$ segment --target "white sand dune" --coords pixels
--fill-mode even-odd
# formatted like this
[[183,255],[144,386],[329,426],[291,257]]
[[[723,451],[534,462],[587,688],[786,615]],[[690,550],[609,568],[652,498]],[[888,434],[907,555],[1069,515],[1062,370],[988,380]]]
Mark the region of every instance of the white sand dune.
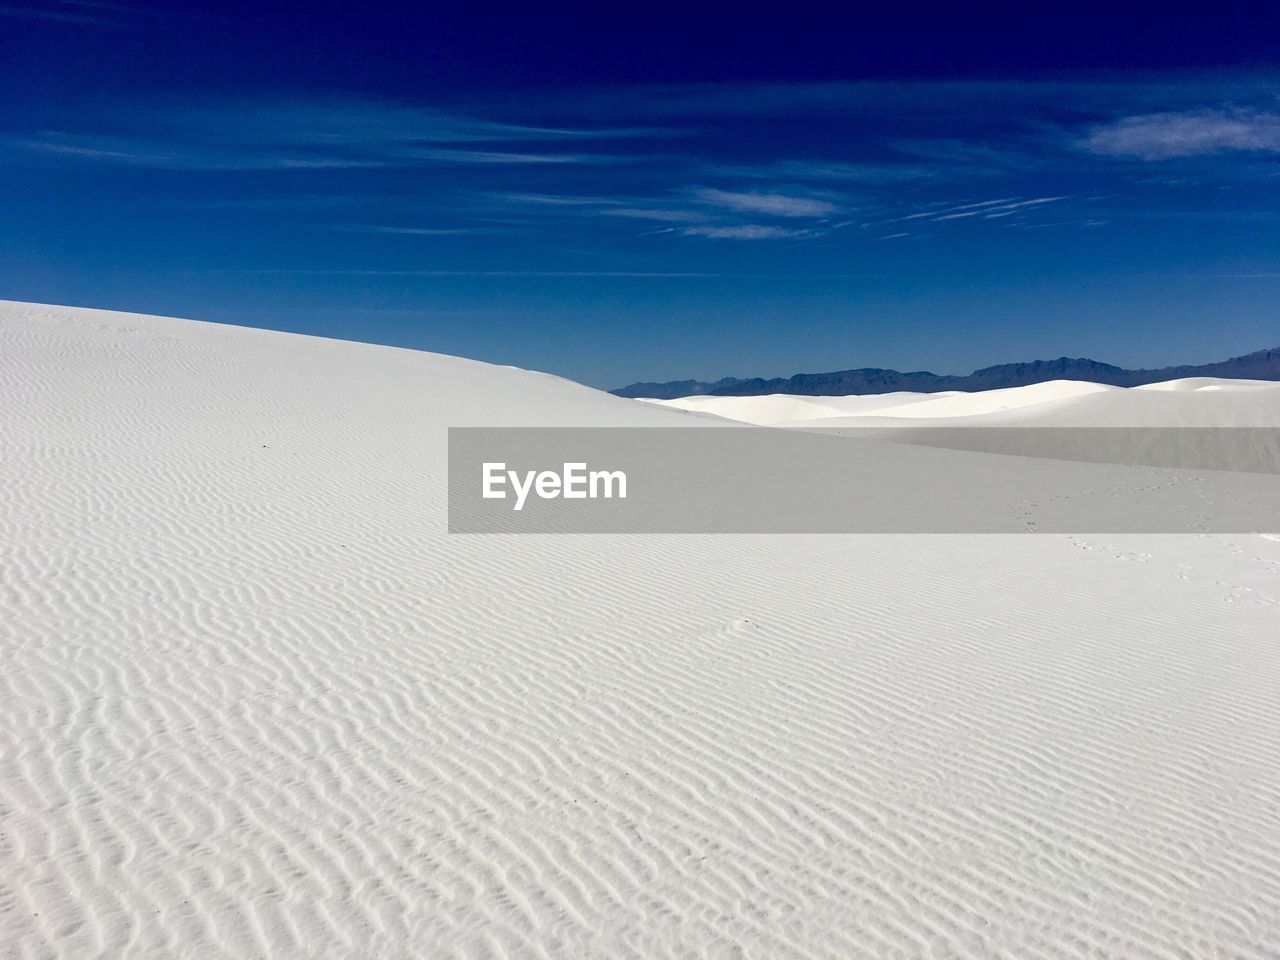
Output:
[[[1280,930],[1280,541],[1263,537],[447,536],[444,531],[445,427],[467,425],[700,425],[706,418],[615,398],[553,377],[425,353],[139,315],[1,303],[0,328],[0,954],[15,957],[756,957],[1259,958],[1274,956]],[[1117,391],[1048,396],[1020,409],[1100,402]],[[1225,391],[1166,391],[1195,403]]]
[[695,396],[673,400],[646,400],[642,402],[695,412],[710,414],[763,426],[775,426],[843,416],[871,415],[884,409],[895,408],[956,394],[935,394],[892,393],[880,395],[823,397],[775,395],[737,397]]
[[1177,392],[1194,391],[1240,390],[1273,388],[1277,385],[1272,381],[1200,377],[1196,378],[1187,378],[1144,385],[1132,389],[1143,391],[1173,391]]
[[721,418],[764,426],[792,426],[808,428],[833,428],[850,426],[919,427],[999,426],[1076,427],[1280,427],[1280,382],[1195,378],[1126,389],[1074,381],[1053,381],[1034,385],[972,393],[903,394],[813,398],[776,395],[757,397],[690,397],[677,400],[645,402],[679,409],[713,414]]
[[[827,432],[950,449],[1107,463],[1171,467],[1277,471],[1280,454],[1280,382],[1194,378],[1128,389],[1074,381],[1052,381],[1028,386],[971,393],[897,394],[816,398],[775,395],[755,397],[694,397],[650,403],[754,425]],[[1264,434],[1245,437],[1239,429],[1212,434],[1181,429],[1186,428],[1268,428]],[[1170,432],[1140,435],[1153,427]]]
[[864,417],[885,417],[919,419],[952,419],[1059,403],[1092,394],[1114,392],[1117,388],[1097,384],[1060,380],[1013,388],[976,392],[949,391],[934,393],[899,392],[886,394],[827,397],[801,397],[786,395],[741,397],[697,396],[663,401],[651,400],[646,402],[680,409],[706,413],[763,426],[780,426],[839,418]]

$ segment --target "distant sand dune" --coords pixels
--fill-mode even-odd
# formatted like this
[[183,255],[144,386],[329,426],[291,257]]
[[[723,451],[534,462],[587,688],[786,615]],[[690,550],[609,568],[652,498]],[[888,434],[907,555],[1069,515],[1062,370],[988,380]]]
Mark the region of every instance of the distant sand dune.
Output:
[[[1259,958],[1274,956],[1280,928],[1280,542],[1266,537],[833,536],[448,537],[444,532],[445,428],[463,425],[699,426],[708,419],[603,394],[554,377],[414,351],[101,311],[0,303],[0,955],[18,957],[758,957]],[[1226,398],[1206,416],[1268,416],[1275,398],[1258,387],[1057,393],[1045,386],[1021,414],[1101,417],[1130,396],[1180,402],[1125,415],[1195,417],[1200,402]],[[1000,412],[959,395],[948,417]]]
[[777,395],[756,397],[696,397],[650,403],[757,425],[830,432],[946,448],[1087,461],[1174,467],[1280,472],[1280,382],[1195,378],[1126,389],[1090,383],[1058,381],[976,393],[901,394],[814,398]]
[[842,426],[871,418],[916,421],[933,420],[961,426],[965,420],[985,426],[1127,427],[1280,427],[1280,382],[1196,378],[1125,389],[1093,383],[1059,381],[974,393],[905,393],[859,396],[823,397],[762,396],[756,397],[721,397],[699,396],[646,403],[705,413],[762,426]]

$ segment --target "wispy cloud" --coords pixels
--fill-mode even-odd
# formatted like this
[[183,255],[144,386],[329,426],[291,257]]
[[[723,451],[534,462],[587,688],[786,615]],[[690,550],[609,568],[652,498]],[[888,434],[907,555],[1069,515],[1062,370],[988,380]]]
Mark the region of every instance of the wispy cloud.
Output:
[[573,270],[471,270],[317,269],[264,268],[252,269],[214,270],[207,272],[255,275],[347,276],[369,277],[384,276],[433,278],[456,277],[503,278],[622,278],[655,279],[715,278],[748,275],[711,272],[680,271],[607,271]]
[[704,203],[743,213],[763,214],[781,217],[820,217],[837,213],[839,208],[834,204],[822,199],[776,193],[738,192],[714,188],[701,188],[694,192],[696,199]]
[[[562,220],[586,221],[601,218],[644,221],[669,227],[649,231],[648,235],[670,235],[717,239],[762,240],[813,238],[835,234],[851,227],[895,229],[913,223],[940,223],[979,220],[1022,225],[1040,208],[1072,199],[1067,193],[1044,196],[1009,196],[961,202],[933,201],[914,211],[894,214],[891,198],[883,198],[862,208],[888,214],[871,219],[836,219],[830,215],[841,211],[841,206],[827,197],[701,187],[693,190],[671,190],[665,198],[611,197],[547,194],[496,194],[494,200],[528,211],[528,215],[553,215]],[[761,222],[761,217],[774,218],[774,222]]]
[[499,202],[540,207],[581,208],[592,208],[622,203],[617,198],[560,194],[528,193],[509,192],[491,195],[493,199]]
[[93,0],[34,0],[27,3],[0,3],[0,17],[109,28],[124,28],[138,25],[147,20],[201,20],[207,22],[212,18],[207,14],[172,9],[162,4],[142,6]]
[[904,139],[891,140],[890,144],[894,149],[917,163],[924,159],[938,175],[952,179],[966,179],[978,177],[998,177],[1016,175],[1046,164],[1046,147],[1043,131],[1037,130],[1032,134],[1023,133],[1019,137],[993,142],[987,138],[984,125],[978,125],[973,140],[959,137]]
[[447,236],[487,234],[512,232],[512,228],[481,227],[477,226],[447,227],[423,227],[371,224],[341,224],[330,227],[338,230],[396,235],[417,236]]
[[985,219],[998,219],[1019,214],[1034,208],[1068,199],[1067,194],[1030,198],[1008,197],[950,205],[944,204],[934,204],[929,209],[867,222],[863,226],[874,226],[915,221],[928,222],[941,222],[963,220],[978,217]]
[[633,162],[641,158],[626,155],[573,153],[535,153],[519,151],[471,150],[439,148],[418,150],[408,150],[388,163],[420,161],[466,164],[609,164]]
[[937,176],[940,168],[936,166],[926,166],[911,162],[895,163],[864,163],[817,159],[789,159],[754,165],[738,165],[726,164],[709,166],[707,172],[722,177],[741,179],[832,182],[843,181],[856,183],[881,185],[928,179]]
[[109,18],[93,14],[91,9],[79,4],[63,3],[53,3],[44,5],[20,5],[0,4],[0,17],[7,17],[36,20],[43,20],[61,23],[112,25],[113,21]]
[[1085,150],[1097,155],[1148,160],[1162,160],[1243,151],[1280,152],[1280,114],[1251,110],[1206,109],[1197,111],[1156,113],[1128,117],[1093,127],[1079,143]]
[[663,198],[615,197],[533,194],[499,194],[495,199],[569,218],[603,218],[649,221],[656,224],[688,224],[683,228],[656,230],[650,234],[669,234],[716,239],[766,240],[818,236],[817,229],[754,222],[754,218],[765,216],[790,221],[805,218],[818,222],[838,209],[834,203],[818,197],[776,193],[748,192],[703,187],[690,190],[672,190]]
[[913,122],[891,124],[885,129],[942,126],[954,129],[958,120],[965,126],[991,121],[995,109],[1006,129],[1028,119],[1036,126],[1046,115],[1102,117],[1115,112],[1118,104],[1125,104],[1132,113],[1152,113],[1164,109],[1184,109],[1208,103],[1247,103],[1274,82],[1274,71],[1236,71],[1104,74],[1089,76],[1019,76],[1015,78],[823,81],[801,82],[708,82],[611,87],[582,93],[565,106],[581,114],[599,117],[641,116],[693,119],[748,117],[766,121],[777,116],[789,120],[833,117],[848,120],[911,118]]
[[51,130],[28,135],[0,135],[0,148],[11,154],[62,159],[71,162],[95,162],[147,168],[195,171],[241,171],[347,169],[384,166],[387,160],[366,156],[298,150],[287,152],[276,150],[221,147],[150,139],[143,137],[109,136]]
[[266,144],[302,143],[340,145],[413,143],[550,142],[569,140],[607,140],[671,135],[673,131],[650,127],[586,126],[575,128],[508,122],[452,113],[415,105],[389,101],[339,97],[290,99],[225,103],[176,111],[158,111],[157,120],[205,139]]
[[772,225],[750,224],[720,226],[708,225],[686,227],[681,231],[684,235],[717,239],[750,240],[763,240],[812,237],[818,235],[816,231],[809,229],[795,229]]
[[[294,224],[309,229],[345,229],[405,237],[536,230],[594,251],[623,236],[770,241],[818,238],[853,244],[909,231],[944,242],[968,231],[1097,216],[1095,191],[1156,192],[1109,157],[1161,158],[1231,152],[1280,153],[1280,109],[1254,108],[1183,109],[1190,94],[1168,85],[1080,84],[905,84],[877,84],[747,85],[671,90],[667,101],[613,91],[614,112],[583,108],[591,92],[570,91],[553,102],[471,102],[466,110],[340,95],[133,105],[43,119],[38,128],[0,130],[0,164],[55,168],[84,164],[241,176],[174,177],[152,202],[185,193],[184,201],[222,210],[286,210]],[[1233,171],[1237,185],[1274,161],[1267,154],[1200,164],[1195,169],[1202,207],[1219,202],[1225,171]],[[785,118],[786,137],[758,137],[772,116]],[[1151,210],[1189,200],[1142,197]],[[720,116],[710,107],[723,98],[742,109]],[[664,153],[650,152],[653,136],[671,137]],[[68,9],[80,0],[36,4],[33,8]]]
[[8,133],[0,141],[5,152],[61,158],[70,162],[92,162],[193,171],[328,169],[409,166],[438,163],[482,165],[614,164],[638,159],[626,151],[564,151],[563,144],[576,141],[608,142],[656,135],[662,131],[611,127],[572,129],[500,122],[388,102],[331,98],[136,111],[97,118],[94,129],[59,129]]
[[936,222],[965,218],[979,215],[987,219],[995,219],[1013,215],[1030,207],[1034,207],[1063,200],[1066,196],[1048,196],[992,205],[984,205],[981,209],[953,212],[931,218]]
[[600,213],[606,216],[648,220],[659,222],[692,222],[704,220],[706,216],[702,212],[684,209],[649,207],[615,207],[601,210]]

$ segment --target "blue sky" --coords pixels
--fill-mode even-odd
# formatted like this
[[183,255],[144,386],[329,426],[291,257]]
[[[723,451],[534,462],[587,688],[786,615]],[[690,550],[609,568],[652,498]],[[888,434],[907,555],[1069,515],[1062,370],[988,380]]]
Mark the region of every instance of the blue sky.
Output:
[[955,373],[1006,360],[1085,355],[1134,367],[1211,360],[1280,344],[1280,102],[1277,15],[1249,10],[1184,21],[1135,9],[1122,16],[999,14],[979,21],[919,6],[884,12],[738,16],[648,5],[637,13],[581,8],[366,14],[344,4],[197,7],[15,0],[0,3],[0,55],[10,89],[0,108],[0,297],[178,315],[416,347],[552,371],[604,388],[637,380],[781,375],[870,365]]

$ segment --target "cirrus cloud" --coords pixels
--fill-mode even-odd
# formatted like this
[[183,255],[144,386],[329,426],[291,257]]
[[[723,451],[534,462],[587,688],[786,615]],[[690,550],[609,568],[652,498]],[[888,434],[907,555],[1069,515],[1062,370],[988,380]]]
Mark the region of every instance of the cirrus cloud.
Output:
[[838,212],[838,208],[828,201],[811,197],[759,192],[741,192],[710,188],[704,188],[696,191],[696,198],[704,203],[743,213],[752,213],[783,217],[816,217],[827,216]]
[[688,227],[681,232],[685,235],[717,239],[760,240],[809,237],[817,234],[811,230],[786,228],[777,226],[753,224],[715,226],[713,225]]
[[1154,160],[1159,160],[1244,151],[1280,152],[1280,114],[1249,110],[1204,109],[1195,111],[1157,113],[1132,116],[1094,127],[1079,143],[1086,150],[1098,155]]

